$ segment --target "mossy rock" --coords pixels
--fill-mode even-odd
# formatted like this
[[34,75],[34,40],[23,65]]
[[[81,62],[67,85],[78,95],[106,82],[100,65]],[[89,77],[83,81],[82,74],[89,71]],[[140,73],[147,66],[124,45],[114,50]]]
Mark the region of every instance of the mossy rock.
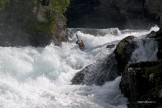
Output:
[[[22,45],[27,45],[18,41],[24,41],[26,42],[31,40],[33,41],[36,36],[38,36],[36,40],[37,41],[39,41],[39,35],[43,36],[44,35],[46,39],[51,39],[55,42],[56,41],[60,42],[64,40],[65,41],[67,41],[67,36],[66,23],[66,19],[63,14],[64,14],[70,2],[70,0],[50,0],[49,5],[47,6],[42,5],[42,4],[41,0],[1,0],[0,3],[0,10],[1,8],[0,17],[0,22],[1,26],[0,27],[0,32],[4,35],[0,35],[2,42],[9,43],[12,45],[15,45],[12,43],[16,43]],[[21,38],[24,37],[24,39],[29,39],[27,40],[23,40],[19,39],[19,40],[16,38]],[[4,43],[0,43],[1,46],[5,46]],[[50,44],[51,40],[47,40],[50,41],[46,43]],[[16,35],[17,36],[14,40],[13,37]],[[27,42],[31,45],[32,42]],[[8,35],[9,31],[11,33]],[[63,32],[65,33],[63,35],[62,31]],[[3,37],[5,37],[4,39],[3,41]]]
[[6,4],[10,2],[10,0],[0,0],[0,11],[1,11],[5,8]]
[[[122,75],[122,77],[120,85],[121,91],[129,100],[129,102],[128,106],[131,108],[154,108],[160,105],[161,105],[161,99],[160,94],[159,94],[162,89],[162,60],[157,60],[159,61],[149,62],[142,62],[129,65],[125,70]],[[156,102],[154,103],[145,103],[141,104],[137,102],[139,101],[142,101],[147,102],[145,101],[152,102]]]

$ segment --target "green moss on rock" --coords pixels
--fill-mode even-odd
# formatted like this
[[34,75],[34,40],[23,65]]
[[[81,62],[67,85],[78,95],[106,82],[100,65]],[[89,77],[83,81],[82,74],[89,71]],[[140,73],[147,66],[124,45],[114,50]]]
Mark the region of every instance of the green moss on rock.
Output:
[[1,11],[5,8],[6,4],[10,2],[10,0],[0,0],[0,11]]
[[70,4],[70,0],[51,0],[50,6],[49,7],[51,8],[56,12],[60,14],[62,14],[66,12],[67,8],[69,5]]
[[63,14],[65,13],[67,8],[70,3],[70,0],[51,0],[49,4],[49,6],[42,6],[41,3],[37,2],[39,3],[33,2],[33,7],[34,5],[33,9],[36,8],[36,13],[35,11],[37,19],[38,20],[35,20],[30,24],[28,28],[30,28],[30,29],[35,31],[40,32],[51,34],[55,34],[55,33],[57,29],[57,24],[58,24],[60,19],[57,18],[63,17],[62,20],[65,20],[66,23],[66,21],[64,17]]
[[[154,108],[161,105],[161,100],[162,100],[160,96],[161,95],[160,92],[162,89],[162,60],[157,60],[159,61],[149,62],[142,62],[129,65],[125,70],[122,75],[122,78],[120,86],[122,92],[129,100],[128,108]],[[139,104],[138,101],[153,101],[157,103],[151,104]]]
[[[159,75],[157,76],[162,78],[162,62],[154,66],[149,67],[145,67],[145,74],[147,77],[151,74],[154,73],[152,74],[157,74]],[[161,83],[162,83],[162,82],[161,81]]]

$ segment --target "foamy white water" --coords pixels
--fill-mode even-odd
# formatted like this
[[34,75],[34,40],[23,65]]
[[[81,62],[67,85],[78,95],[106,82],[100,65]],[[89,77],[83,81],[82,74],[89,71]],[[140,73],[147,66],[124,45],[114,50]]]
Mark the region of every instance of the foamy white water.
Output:
[[[126,108],[127,100],[121,93],[119,87],[120,77],[116,78],[113,82],[108,82],[102,86],[97,86],[93,85],[89,86],[83,85],[71,85],[70,82],[76,72],[77,72],[86,66],[95,62],[96,60],[104,58],[107,55],[113,52],[114,48],[112,49],[106,48],[106,44],[118,43],[118,41],[130,35],[133,35],[140,38],[151,32],[146,30],[144,31],[118,31],[113,34],[111,28],[111,33],[108,29],[103,31],[107,33],[103,36],[96,36],[88,34],[83,33],[80,31],[76,32],[84,42],[86,47],[86,51],[81,51],[75,43],[76,37],[71,36],[70,43],[63,43],[61,47],[57,47],[52,44],[44,48],[23,47],[19,48],[13,47],[0,47],[0,108]],[[159,28],[157,27],[151,29],[156,31]]]

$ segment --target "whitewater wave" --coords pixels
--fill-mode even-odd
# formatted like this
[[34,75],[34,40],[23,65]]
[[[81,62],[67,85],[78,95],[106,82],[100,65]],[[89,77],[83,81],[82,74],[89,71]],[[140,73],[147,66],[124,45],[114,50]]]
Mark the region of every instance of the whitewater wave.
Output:
[[76,39],[75,34],[69,37],[71,41],[68,43],[62,43],[62,47],[55,46],[52,44],[44,48],[24,47],[17,48],[15,47],[0,47],[0,108],[126,108],[127,100],[121,93],[119,87],[120,77],[116,78],[113,82],[108,82],[102,86],[90,85],[92,86],[82,85],[71,85],[71,80],[75,74],[86,66],[95,62],[98,60],[103,58],[113,52],[114,48],[106,48],[107,45],[112,44],[116,44],[122,39],[130,35],[134,35],[137,37],[141,37],[151,32],[149,30],[141,31],[120,31],[118,36],[111,33],[113,30],[108,30],[107,33],[103,36],[88,34],[86,34],[80,31],[77,31],[73,34],[77,33],[84,42],[86,47],[85,51],[81,51],[75,43]]
[[[61,48],[51,45],[45,48],[34,48],[30,47],[20,48],[1,48],[0,54],[1,58],[0,71],[0,107],[5,108],[38,108],[36,107],[43,108],[105,108],[108,106],[114,108],[126,107],[126,99],[120,93],[119,86],[120,78],[118,78],[114,81],[108,83],[101,87],[93,85],[94,86],[76,85],[70,85],[70,81],[78,69],[80,69],[87,65],[93,61],[94,57],[85,53],[75,49],[73,50],[67,44],[69,43],[63,43],[67,45]],[[108,93],[110,95],[103,96]],[[63,54],[63,50],[65,51]]]

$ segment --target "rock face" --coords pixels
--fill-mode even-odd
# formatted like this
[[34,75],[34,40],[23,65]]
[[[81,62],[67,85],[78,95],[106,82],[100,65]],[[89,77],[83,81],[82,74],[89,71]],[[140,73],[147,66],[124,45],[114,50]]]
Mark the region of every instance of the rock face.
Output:
[[158,106],[162,101],[162,97],[160,97],[161,93],[160,92],[162,89],[162,72],[161,68],[162,64],[161,60],[156,62],[143,62],[129,65],[124,72],[123,72],[121,81],[120,86],[122,92],[129,100],[128,108],[154,108]]
[[162,59],[162,32],[159,30],[156,34],[155,39],[157,40],[158,44],[158,50],[157,55],[158,59]]
[[132,54],[136,47],[135,47],[136,45],[134,41],[133,42],[134,38],[133,36],[129,36],[120,41],[115,50],[114,53],[110,54],[109,56],[102,60],[98,61],[94,64],[90,65],[86,67],[75,75],[71,82],[73,83],[71,84],[85,84],[89,85],[92,84],[101,85],[108,81],[110,81],[114,80],[117,76],[121,75],[122,69],[123,71],[126,64],[127,64]]
[[[114,52],[115,53],[115,57],[118,62],[117,65],[119,70],[122,72],[130,59],[131,56],[136,47],[136,45],[134,41],[134,36],[129,36],[120,41],[116,48]],[[120,73],[117,75],[122,75]]]
[[63,14],[68,6],[70,2],[69,0],[50,0],[49,4],[47,3],[48,4],[43,3],[44,0],[16,0],[1,0],[0,3],[0,46],[24,46],[28,45],[37,46],[45,46],[52,42],[52,41],[56,44],[60,44],[61,41],[67,41],[66,19]]
[[98,28],[117,27],[121,28],[119,29],[130,28],[137,28],[137,29],[141,28],[145,28],[149,26],[151,26],[155,24],[159,24],[159,11],[161,6],[162,8],[162,1],[160,0],[71,0],[71,3],[68,9],[66,15],[67,13],[68,23],[67,21],[68,27],[81,27]]
[[158,33],[152,32],[147,36],[150,38],[155,39],[158,43],[158,49],[157,56],[159,60],[152,62],[142,62],[128,65],[125,69],[122,74],[122,77],[120,85],[121,91],[128,99],[129,101],[128,108],[161,108],[162,106],[162,91],[162,68],[161,70],[162,64],[162,42],[162,35],[160,31],[156,32]]
[[161,7],[159,15],[160,17],[160,31],[162,35],[162,7]]
[[97,62],[97,63],[90,65],[86,67],[75,75],[71,82],[73,83],[71,84],[83,84],[90,85],[92,84],[101,85],[108,81],[114,80],[118,75],[117,74],[118,71],[117,66],[117,60],[116,62],[115,57],[114,53],[110,55],[110,56],[103,60]]

